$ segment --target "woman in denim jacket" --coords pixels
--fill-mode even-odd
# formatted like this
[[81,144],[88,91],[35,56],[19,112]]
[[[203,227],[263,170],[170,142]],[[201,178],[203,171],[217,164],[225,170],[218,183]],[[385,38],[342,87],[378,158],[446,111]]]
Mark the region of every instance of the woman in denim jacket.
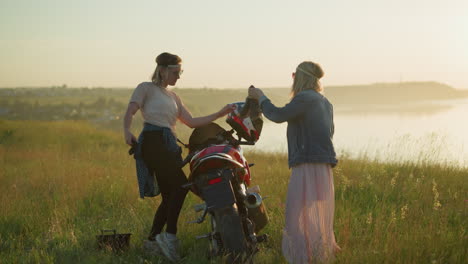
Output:
[[288,122],[287,132],[288,148],[288,163],[292,171],[288,188],[282,246],[283,255],[291,263],[306,263],[325,262],[333,259],[334,253],[341,249],[336,243],[333,230],[334,210],[334,189],[332,168],[337,164],[332,138],[334,133],[333,112],[332,104],[321,93],[323,89],[319,80],[324,74],[320,64],[308,61],[299,64],[293,74],[292,98],[290,102],[283,107],[277,107],[265,96],[261,90],[252,86],[249,89],[249,96],[258,99],[265,117],[276,123]]

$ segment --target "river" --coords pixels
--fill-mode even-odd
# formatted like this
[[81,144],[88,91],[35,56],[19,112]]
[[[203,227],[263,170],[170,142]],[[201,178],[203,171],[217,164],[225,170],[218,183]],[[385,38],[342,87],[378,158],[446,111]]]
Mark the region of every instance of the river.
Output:
[[[393,162],[430,162],[464,167],[468,167],[468,98],[454,100],[436,101],[386,106],[367,106],[363,112],[363,107],[343,106],[335,106],[335,115],[334,119],[335,127],[334,144],[338,156],[348,156],[352,158],[366,158],[374,160]],[[266,120],[265,121],[261,137],[253,149],[271,152],[287,152],[286,130],[287,123],[277,124]],[[354,107],[360,110],[353,111]]]

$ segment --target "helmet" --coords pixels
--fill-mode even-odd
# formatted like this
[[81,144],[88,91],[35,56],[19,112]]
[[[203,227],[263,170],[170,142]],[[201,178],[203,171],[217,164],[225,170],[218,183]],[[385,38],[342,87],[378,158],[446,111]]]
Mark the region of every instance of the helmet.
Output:
[[247,98],[245,102],[241,102],[233,103],[235,106],[235,110],[228,114],[226,121],[236,132],[239,137],[244,139],[250,142],[255,142],[259,139],[261,132],[263,124],[262,116],[259,105],[257,100],[249,98]]

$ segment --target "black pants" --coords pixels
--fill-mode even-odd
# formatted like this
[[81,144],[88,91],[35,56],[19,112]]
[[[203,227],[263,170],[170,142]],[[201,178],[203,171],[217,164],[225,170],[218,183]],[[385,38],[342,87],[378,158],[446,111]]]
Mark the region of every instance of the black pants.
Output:
[[177,234],[177,223],[180,212],[188,190],[181,187],[183,184],[187,183],[187,179],[180,166],[182,161],[181,154],[172,152],[168,150],[163,138],[163,133],[159,131],[149,131],[143,133],[142,151],[143,159],[146,165],[149,169],[151,173],[155,173],[158,185],[161,191],[162,201],[155,214],[151,231],[149,236],[149,240],[153,240],[157,234],[161,233],[165,224],[167,233]]

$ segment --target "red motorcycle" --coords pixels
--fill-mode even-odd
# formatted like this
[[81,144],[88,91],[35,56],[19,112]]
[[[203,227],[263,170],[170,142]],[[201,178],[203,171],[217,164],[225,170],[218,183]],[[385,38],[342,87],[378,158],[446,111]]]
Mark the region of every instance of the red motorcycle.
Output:
[[[190,163],[189,183],[184,185],[205,202],[195,206],[195,210],[202,213],[200,217],[190,223],[201,223],[205,221],[207,214],[210,218],[211,232],[196,238],[208,238],[210,243],[210,256],[217,256],[228,255],[228,262],[245,262],[252,261],[253,256],[258,250],[257,244],[267,240],[268,235],[258,235],[259,231],[263,229],[268,222],[268,217],[258,186],[249,188],[252,179],[250,169],[254,165],[247,163],[240,145],[254,145],[260,135],[263,122],[257,101],[248,99],[245,103],[236,103],[236,110],[229,114],[226,121],[233,129],[228,131],[214,123],[193,130],[189,140],[189,154],[183,163]],[[235,131],[237,135],[237,140],[233,136]]]

